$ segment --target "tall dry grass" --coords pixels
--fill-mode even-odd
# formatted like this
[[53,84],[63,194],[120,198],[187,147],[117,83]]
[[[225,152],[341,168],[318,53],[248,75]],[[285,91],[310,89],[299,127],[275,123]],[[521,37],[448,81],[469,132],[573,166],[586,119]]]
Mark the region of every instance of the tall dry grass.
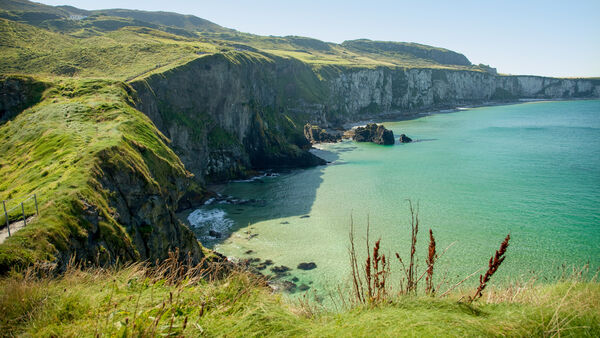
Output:
[[[360,264],[357,253],[357,246],[355,242],[354,226],[353,219],[351,219],[349,238],[350,243],[349,254],[351,268],[353,297],[351,303],[366,304],[376,304],[391,300],[400,295],[417,295],[421,293],[434,297],[444,281],[436,287],[434,283],[434,276],[435,264],[453,244],[449,246],[438,255],[437,246],[432,229],[429,229],[429,243],[425,260],[426,268],[420,272],[418,266],[417,246],[420,227],[419,208],[418,203],[415,207],[409,199],[408,204],[410,215],[410,247],[408,260],[404,260],[397,251],[395,255],[403,274],[397,281],[397,288],[392,290],[390,281],[391,275],[391,264],[385,255],[381,253],[381,238],[376,240],[372,252],[370,248],[370,224],[367,220],[365,243],[367,254],[364,264]],[[500,248],[490,260],[486,273],[480,276],[480,283],[473,296],[465,298],[470,303],[481,297],[485,288],[504,260],[510,238],[509,234],[501,244]],[[478,270],[454,285],[448,287],[439,297],[444,297],[467,280],[480,271]],[[424,287],[420,287],[424,277]]]

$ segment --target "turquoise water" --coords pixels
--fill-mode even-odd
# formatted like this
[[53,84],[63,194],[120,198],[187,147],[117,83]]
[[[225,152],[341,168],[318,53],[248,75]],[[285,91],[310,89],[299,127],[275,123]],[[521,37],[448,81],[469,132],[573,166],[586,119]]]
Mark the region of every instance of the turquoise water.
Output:
[[[351,216],[354,220],[360,251],[365,252],[362,239],[369,218],[372,240],[381,236],[383,251],[391,255],[396,252],[407,258],[410,232],[407,198],[419,204],[421,224],[418,253],[424,267],[428,228],[433,229],[440,251],[453,243],[436,268],[437,279],[444,277],[449,283],[484,267],[505,236],[510,233],[512,238],[505,263],[494,278],[499,283],[508,279],[553,278],[560,274],[563,265],[580,266],[589,263],[593,271],[600,266],[600,101],[539,102],[469,109],[447,114],[439,114],[408,121],[384,123],[397,134],[405,133],[419,142],[386,146],[348,141],[324,145],[316,152],[333,164],[305,170],[298,170],[249,182],[231,183],[222,188],[222,194],[257,200],[245,205],[214,204],[203,207],[195,216],[229,235],[226,240],[201,237],[206,244],[229,256],[245,258],[258,257],[292,268],[287,279],[295,277],[320,293],[349,282],[348,235]],[[308,271],[295,269],[300,262],[315,262],[318,268]],[[195,230],[202,236],[207,229],[200,227]],[[398,262],[393,261],[393,270],[398,270]]]

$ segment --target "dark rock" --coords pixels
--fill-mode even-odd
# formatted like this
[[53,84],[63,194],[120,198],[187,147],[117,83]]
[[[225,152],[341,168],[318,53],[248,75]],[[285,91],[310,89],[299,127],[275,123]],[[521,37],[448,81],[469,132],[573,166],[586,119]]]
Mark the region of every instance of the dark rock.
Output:
[[298,288],[299,291],[306,291],[310,289],[310,287],[309,286],[305,284],[301,284]]
[[355,129],[353,139],[358,142],[372,142],[378,144],[389,145],[393,145],[395,142],[394,138],[393,131],[387,129],[382,125],[378,125],[374,123],[370,123],[363,127],[358,127]]
[[404,134],[401,134],[399,138],[399,142],[402,143],[411,143],[413,140],[409,137]]
[[0,79],[0,124],[11,119],[27,108],[37,103],[41,100],[43,91],[48,87],[48,84],[39,81],[32,78],[17,76],[2,76]]
[[316,263],[312,262],[308,262],[308,263],[305,262],[298,264],[297,268],[301,270],[311,270],[316,268],[317,267]]
[[289,281],[282,280],[278,280],[280,281],[276,281],[269,283],[269,285],[274,291],[278,292],[282,291],[289,292],[294,292],[298,286],[294,283]]
[[253,253],[253,250],[248,250],[244,253],[248,255]]
[[318,143],[324,142],[328,142],[333,143],[341,141],[341,134],[336,132],[331,133],[324,129],[314,125],[306,124],[304,127],[304,135],[309,142],[313,144]]
[[216,238],[221,238],[222,236],[223,235],[219,232],[214,230],[209,230],[208,235],[209,233],[209,236]]
[[280,224],[289,224],[289,222],[287,221],[282,221],[284,222],[280,222]]
[[268,266],[268,265],[272,265],[274,264],[272,260],[268,259],[264,261],[264,264]]
[[300,218],[308,218],[311,216],[309,215],[302,215],[304,216],[300,216]]
[[293,277],[291,280],[291,281],[296,282],[300,281],[299,280],[299,278],[297,277]]
[[289,267],[282,265],[280,266],[275,266],[270,269],[273,272],[277,274],[282,274],[287,272],[291,269]]

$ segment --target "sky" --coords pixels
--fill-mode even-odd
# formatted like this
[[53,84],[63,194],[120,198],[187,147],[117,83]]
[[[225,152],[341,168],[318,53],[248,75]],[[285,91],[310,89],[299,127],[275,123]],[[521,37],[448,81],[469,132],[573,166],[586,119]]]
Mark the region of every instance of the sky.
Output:
[[125,8],[155,11],[161,10],[195,15],[225,27],[260,35],[299,35],[337,43],[352,39],[365,38],[374,40],[416,42],[445,48],[462,53],[474,64],[487,64],[506,74],[526,74],[563,77],[600,77],[600,0],[543,1],[533,0],[476,1],[456,0],[387,1],[321,0],[290,1],[286,0],[194,0],[160,0],[37,0],[48,5],[70,5],[85,9]]

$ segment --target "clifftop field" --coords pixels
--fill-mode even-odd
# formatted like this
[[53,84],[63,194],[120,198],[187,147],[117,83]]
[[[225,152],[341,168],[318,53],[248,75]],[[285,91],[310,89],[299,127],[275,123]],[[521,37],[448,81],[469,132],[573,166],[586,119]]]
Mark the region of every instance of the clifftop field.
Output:
[[[309,151],[311,145],[302,132],[307,123],[324,128],[336,128],[362,120],[413,116],[417,112],[456,107],[460,104],[481,104],[513,101],[523,98],[547,99],[600,98],[600,80],[501,75],[488,65],[474,65],[463,55],[450,50],[413,43],[354,40],[336,44],[298,36],[270,37],[242,33],[190,15],[117,9],[89,11],[67,6],[48,6],[24,0],[0,1],[0,197],[11,209],[32,193],[37,195],[39,215],[31,202],[8,214],[8,223],[17,224],[25,213],[28,224],[0,244],[0,336],[156,336],[160,335],[255,336],[421,335],[600,336],[600,289],[594,274],[572,276],[551,284],[517,281],[501,288],[489,286],[481,300],[464,301],[473,290],[458,287],[443,297],[429,297],[420,289],[411,294],[392,292],[382,301],[356,302],[344,291],[334,297],[340,304],[334,309],[322,307],[308,291],[302,301],[292,301],[271,291],[266,280],[202,247],[191,230],[178,219],[177,212],[200,205],[213,195],[206,185],[253,176],[257,170],[308,167],[326,163]],[[6,231],[6,217],[1,214],[0,231]]]

